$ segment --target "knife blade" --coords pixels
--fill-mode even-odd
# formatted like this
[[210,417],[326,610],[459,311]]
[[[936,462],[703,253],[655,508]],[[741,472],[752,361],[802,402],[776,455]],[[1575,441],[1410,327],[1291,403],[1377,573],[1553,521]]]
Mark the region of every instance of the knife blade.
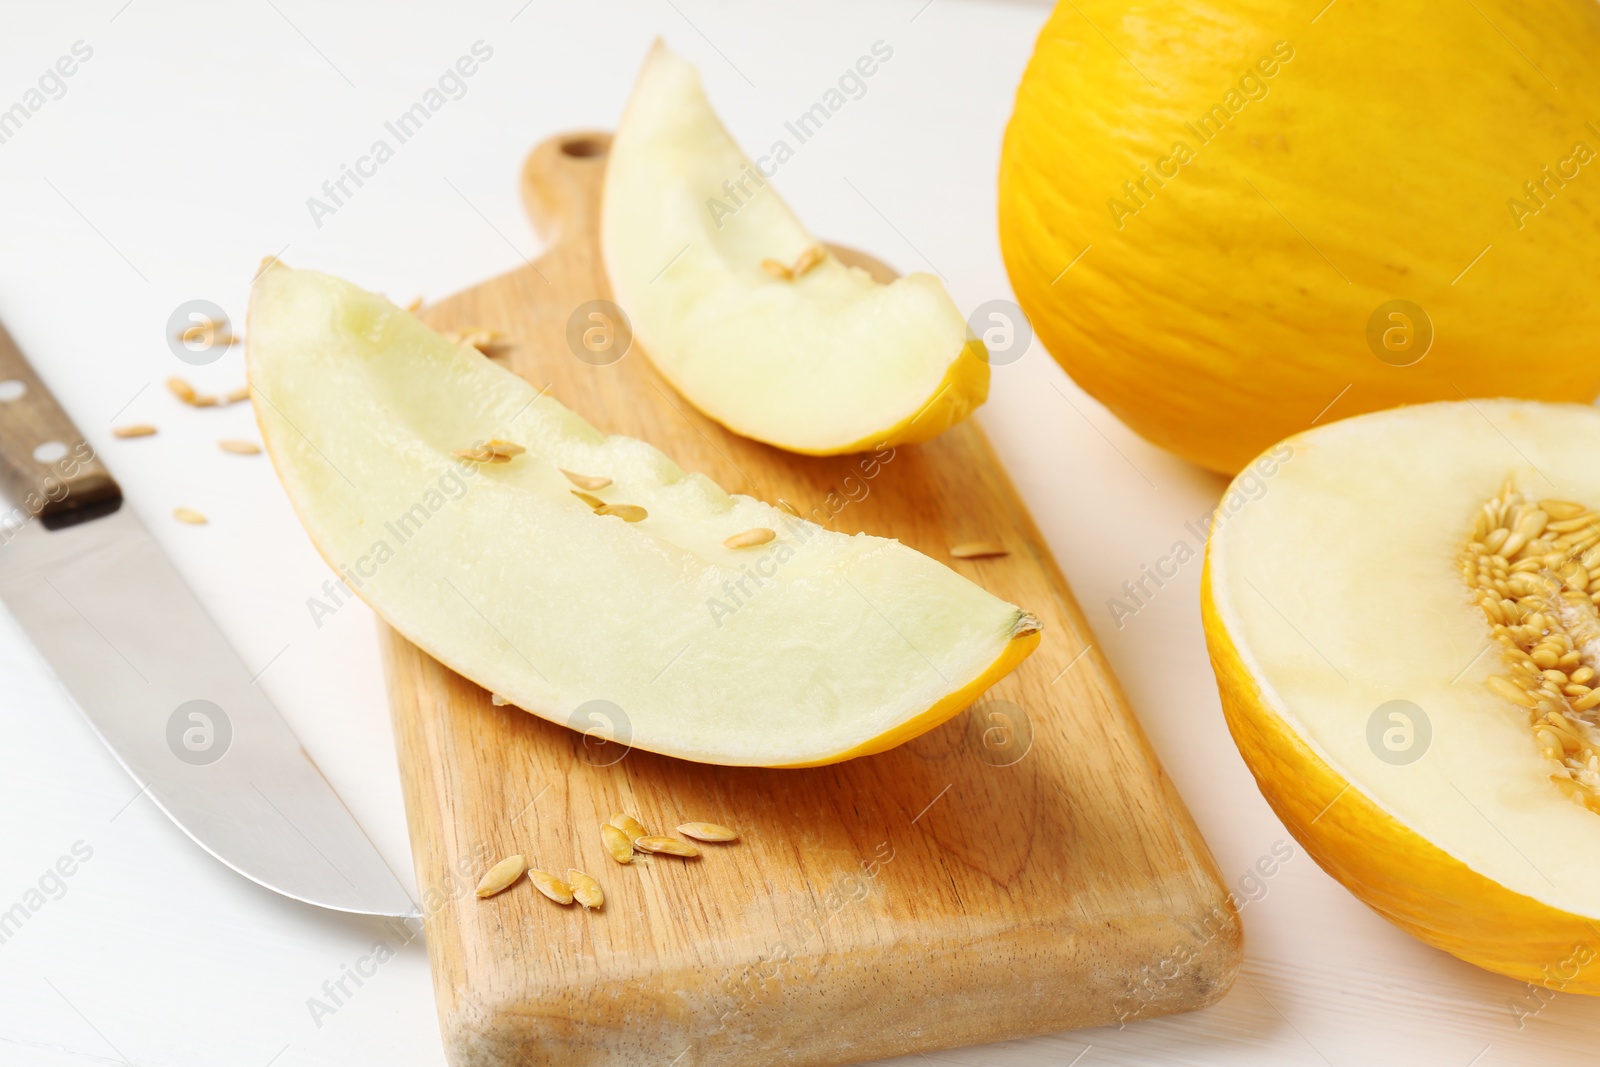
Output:
[[0,326],[0,484],[13,500],[0,506],[0,601],[14,615],[98,734],[151,801],[205,850],[245,877],[291,898],[338,911],[401,917],[416,914],[416,906],[177,571],[132,510],[121,506],[120,488]]

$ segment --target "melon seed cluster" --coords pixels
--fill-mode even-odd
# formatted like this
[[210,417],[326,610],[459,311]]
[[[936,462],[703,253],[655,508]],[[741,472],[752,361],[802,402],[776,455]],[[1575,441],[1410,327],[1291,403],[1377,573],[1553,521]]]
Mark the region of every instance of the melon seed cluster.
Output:
[[597,909],[603,906],[604,898],[601,886],[593,877],[577,869],[569,869],[565,881],[542,869],[530,868],[524,856],[517,854],[502,859],[485,873],[476,888],[476,896],[482,899],[494,896],[511,887],[526,873],[531,884],[544,896],[560,905],[570,905],[575,901],[586,909]]
[[[631,524],[648,518],[648,510],[638,505],[609,503],[591,493],[612,486],[612,478],[602,476],[581,474],[561,469],[561,473],[577,488],[570,492],[598,515],[619,517]],[[526,448],[518,444],[498,439],[468,449],[454,450],[451,455],[464,460],[484,464],[509,463],[513,458],[526,452]],[[722,542],[729,549],[756,547],[768,543],[776,538],[776,531],[761,526],[735,533]]]
[[[169,377],[166,382],[169,391],[180,401],[190,407],[203,408],[226,406],[245,401],[250,399],[250,386],[244,385],[233,389],[219,397],[200,393],[185,379],[177,377]],[[231,337],[226,343],[234,343]]]
[[826,259],[828,253],[823,247],[814,245],[802,252],[792,264],[786,264],[771,258],[763,259],[760,264],[762,270],[773,277],[785,281],[791,281],[805,274]]
[[[570,868],[565,881],[546,871],[530,868],[524,856],[517,854],[502,859],[484,874],[475,891],[480,899],[491,897],[511,887],[526,874],[530,882],[541,894],[561,905],[570,905],[575,901],[586,909],[600,909],[604,902],[603,890],[597,880],[580,870]],[[618,812],[601,829],[602,841],[609,855],[619,864],[630,864],[638,852],[693,858],[700,856],[699,847],[691,842],[661,835],[653,835],[632,816]],[[708,842],[732,842],[738,839],[737,832],[722,825],[704,822],[689,822],[678,827],[678,832],[686,837]]]
[[[688,858],[699,857],[700,848],[693,843],[662,835],[653,835],[632,816],[617,812],[601,829],[602,842],[613,859],[620,864],[630,864],[637,852],[672,855]],[[707,822],[689,822],[676,827],[679,834],[698,841],[723,843],[737,841],[737,832],[725,826]]]
[[1498,496],[1484,504],[1474,521],[1471,538],[1460,557],[1460,572],[1492,627],[1509,669],[1488,679],[1489,689],[1527,712],[1530,729],[1546,757],[1560,765],[1562,772],[1554,776],[1592,810],[1600,813],[1600,683],[1592,663],[1600,659],[1600,514],[1579,504],[1557,500],[1529,501],[1507,483]]
[[[580,488],[572,490],[573,495],[587,505],[598,515],[618,517],[629,523],[643,521],[649,515],[643,507],[627,504],[610,504],[584,490],[605,488],[611,484],[611,478],[579,474],[563,470],[562,474]],[[524,447],[515,443],[496,439],[479,446],[453,451],[452,455],[464,460],[484,464],[506,463],[527,451]]]
[[[229,405],[249,400],[251,396],[249,385],[241,386],[219,397],[200,393],[186,379],[171,377],[166,382],[168,389],[179,401],[193,408],[209,408]],[[176,336],[186,343],[228,346],[238,343],[240,339],[228,332],[226,326],[208,319],[189,327]],[[115,438],[127,440],[151,437],[159,433],[156,425],[148,423],[114,425],[111,432]],[[221,439],[216,443],[225,452],[240,455],[259,455],[262,449],[252,441],[238,439]],[[205,525],[209,521],[205,514],[189,507],[177,507],[172,514],[177,521],[191,525]]]

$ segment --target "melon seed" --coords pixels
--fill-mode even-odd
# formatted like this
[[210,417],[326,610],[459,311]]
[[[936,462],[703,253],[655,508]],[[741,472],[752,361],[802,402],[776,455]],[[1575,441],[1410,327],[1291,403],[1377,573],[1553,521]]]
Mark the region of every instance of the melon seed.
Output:
[[629,864],[633,861],[634,853],[632,841],[623,830],[614,825],[608,824],[601,827],[602,842],[611,858],[620,864]]
[[677,826],[677,831],[685,836],[701,841],[712,842],[730,842],[738,839],[737,832],[725,826],[707,822],[691,822]]
[[585,909],[597,909],[603,906],[604,900],[603,892],[598,882],[591,876],[576,869],[569,869],[568,880],[573,898]]
[[511,455],[502,455],[488,446],[478,448],[455,450],[451,453],[453,456],[473,462],[489,464],[510,462]]
[[951,547],[950,554],[956,559],[973,559],[995,557],[1008,555],[1008,550],[1003,546],[997,543],[989,541],[979,541],[959,544]]
[[800,254],[790,269],[792,276],[799,277],[803,275],[826,259],[827,254],[825,249],[819,245],[813,245]]
[[601,490],[612,484],[612,480],[608,477],[578,474],[567,470],[558,468],[566,478],[581,489],[588,490]]
[[697,857],[700,853],[699,848],[695,845],[666,836],[646,836],[635,840],[634,846],[642,851],[686,857]]
[[630,844],[645,836],[649,836],[649,831],[632,816],[624,813],[616,813],[608,820],[609,824],[625,833]]
[[515,883],[528,868],[524,856],[517,854],[501,860],[485,873],[476,888],[476,895],[480,898],[488,898],[505,890]]
[[559,904],[568,905],[574,901],[573,887],[544,870],[529,868],[527,872],[530,881],[540,893]]
[[731,549],[759,546],[770,542],[775,539],[776,533],[771,528],[757,527],[732,535],[723,541],[724,547]]

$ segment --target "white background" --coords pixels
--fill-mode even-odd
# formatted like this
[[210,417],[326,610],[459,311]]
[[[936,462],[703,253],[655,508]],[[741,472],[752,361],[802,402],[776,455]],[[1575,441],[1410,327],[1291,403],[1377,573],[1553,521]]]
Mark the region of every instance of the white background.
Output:
[[[159,384],[176,372],[215,392],[243,383],[240,353],[197,371],[177,363],[165,342],[167,317],[180,302],[203,296],[242,318],[248,282],[263,254],[347,276],[398,300],[441,296],[517,265],[538,249],[517,197],[518,169],[529,146],[563,128],[614,125],[640,59],[657,33],[701,67],[712,99],[746,147],[763,150],[878,39],[894,48],[893,60],[781,171],[780,188],[819,234],[873,251],[903,270],[938,268],[963,310],[1009,293],[995,238],[995,174],[1003,122],[1046,7],[956,0],[774,5],[686,0],[629,4],[508,0],[440,5],[251,0],[207,5],[151,0],[34,4],[0,6],[0,110],[81,39],[94,55],[0,152],[0,314],[254,670],[268,665],[261,681],[394,868],[411,882],[409,849],[371,615],[357,604],[315,628],[305,603],[329,574],[299,529],[264,459],[221,454],[215,439],[255,436],[248,406],[202,412],[181,407]],[[410,944],[319,1028],[305,1002],[384,934],[378,925],[301,907],[243,881],[203,854],[146,802],[100,746],[8,616],[0,612],[0,907],[9,908],[77,840],[94,856],[0,952],[0,1063],[37,1065],[442,1064],[424,948]],[[1370,913],[1298,850],[1244,909],[1248,956],[1239,983],[1220,1005],[1192,1015],[928,1056],[960,1064],[1562,1065],[1594,1062],[1600,1008],[1560,994],[1520,1028],[1509,1002],[1536,1003],[1521,984],[1479,971],[1411,940]],[[1019,363],[997,368],[985,422],[1231,883],[1288,836],[1259,797],[1224,728],[1199,626],[1197,562],[1118,629],[1105,603],[1210,510],[1224,484],[1143,443],[1074,387],[1037,344]],[[441,113],[320,229],[305,204],[480,38],[495,54]],[[112,421],[158,423],[157,438],[113,441]],[[169,518],[176,505],[203,510],[210,525],[183,527]]]

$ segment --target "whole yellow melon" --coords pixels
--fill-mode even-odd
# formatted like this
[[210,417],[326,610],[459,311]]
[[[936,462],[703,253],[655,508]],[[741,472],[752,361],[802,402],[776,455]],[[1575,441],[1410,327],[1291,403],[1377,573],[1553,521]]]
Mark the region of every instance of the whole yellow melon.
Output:
[[1076,0],[1060,5],[1040,35],[1006,133],[1000,175],[1000,236],[1011,283],[1040,338],[1074,379],[1144,437],[1208,468],[1233,473],[1271,443],[1315,424],[1408,402],[1490,396],[1589,402],[1600,387],[1600,5],[1588,0],[1481,0],[1453,6],[1418,0],[1294,0]]

